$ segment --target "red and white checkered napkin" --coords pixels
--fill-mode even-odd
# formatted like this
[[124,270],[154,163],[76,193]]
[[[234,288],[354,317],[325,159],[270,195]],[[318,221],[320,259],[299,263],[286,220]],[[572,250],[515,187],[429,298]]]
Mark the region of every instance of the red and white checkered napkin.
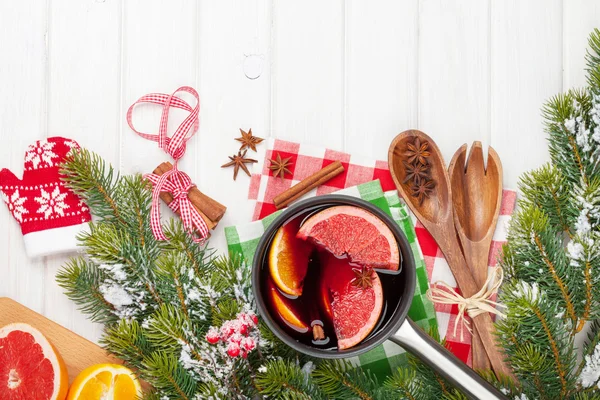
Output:
[[[338,151],[274,139],[268,139],[264,155],[259,154],[258,163],[253,167],[256,172],[252,175],[248,198],[256,201],[252,220],[262,219],[277,210],[272,202],[275,196],[332,162],[340,159],[346,171],[305,196],[305,197],[326,194],[342,189],[378,179],[384,191],[396,190],[386,162],[366,159]],[[446,261],[436,243],[425,228],[416,219],[411,213],[417,236],[425,261],[430,282],[443,281],[456,288],[456,283]],[[435,304],[435,308],[441,337],[445,337],[452,352],[471,366],[471,337],[467,329],[463,329],[463,340],[461,340],[461,328],[457,328],[457,335],[452,334],[459,307],[455,306]],[[500,213],[489,256],[489,267],[495,267],[502,245],[506,242],[508,221],[514,210],[516,199],[516,191],[504,189]],[[278,154],[283,158],[291,157],[291,175],[287,174],[285,179],[275,178],[269,167],[269,159],[275,159]]]

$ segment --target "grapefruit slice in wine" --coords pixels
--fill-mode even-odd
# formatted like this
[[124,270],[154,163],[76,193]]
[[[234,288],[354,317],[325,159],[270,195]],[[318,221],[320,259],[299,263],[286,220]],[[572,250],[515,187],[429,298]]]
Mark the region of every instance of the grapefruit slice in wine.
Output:
[[[376,272],[372,269],[350,263],[346,257],[341,259],[323,251],[320,255],[322,272],[320,292],[322,311],[327,318],[332,320],[338,343],[338,348],[341,350],[350,348],[358,344],[370,334],[378,323],[383,307],[383,292],[381,282]],[[364,280],[361,285],[360,279]]]
[[400,263],[400,255],[398,245],[392,232],[386,224],[373,214],[361,208],[353,206],[334,206],[319,212],[312,216],[305,222],[297,233],[297,237],[304,240],[309,240],[339,257],[347,256],[353,262],[368,267],[398,271]]
[[40,331],[25,323],[14,323],[0,328],[0,399],[65,400],[68,388],[68,376],[65,364],[58,352]]
[[296,237],[300,225],[301,219],[297,218],[282,226],[276,233],[271,245],[269,255],[269,268],[271,277],[276,286],[284,293],[294,296],[299,296],[302,294],[303,282],[306,275],[312,248],[309,243]]

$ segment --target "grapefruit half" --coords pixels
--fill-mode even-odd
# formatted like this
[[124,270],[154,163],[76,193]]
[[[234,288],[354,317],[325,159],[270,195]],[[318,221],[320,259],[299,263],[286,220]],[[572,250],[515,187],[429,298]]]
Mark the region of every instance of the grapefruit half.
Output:
[[320,247],[325,249],[339,257],[346,256],[353,262],[368,267],[398,271],[400,262],[400,257],[398,245],[392,232],[386,224],[373,214],[361,208],[353,206],[334,206],[319,212],[312,216],[305,222],[297,233],[297,237],[304,240],[311,240]]
[[0,328],[0,399],[13,400],[27,399],[32,400],[65,400],[68,388],[68,376],[66,367],[62,358],[53,346],[40,331],[25,323],[14,323]]
[[370,268],[371,278],[371,287],[363,287],[356,284],[357,275],[364,267],[353,264],[346,259],[341,259],[322,251],[321,256],[321,265],[322,271],[320,297],[323,312],[327,318],[332,320],[338,343],[338,348],[341,350],[350,348],[358,344],[370,334],[378,323],[383,307],[383,293],[380,279],[375,271]]

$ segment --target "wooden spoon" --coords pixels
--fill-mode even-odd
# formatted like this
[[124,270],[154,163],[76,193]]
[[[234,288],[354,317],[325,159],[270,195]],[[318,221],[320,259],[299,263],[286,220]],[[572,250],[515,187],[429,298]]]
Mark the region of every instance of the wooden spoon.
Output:
[[[429,136],[417,130],[409,130],[398,135],[392,142],[389,149],[388,158],[389,168],[397,189],[412,211],[433,237],[444,254],[463,296],[469,297],[477,292],[479,288],[472,275],[461,250],[454,225],[452,198],[447,170],[442,156],[437,146]],[[418,199],[411,196],[410,182],[402,183],[405,178],[405,154],[408,143],[412,143],[417,136],[422,142],[428,142],[430,155],[428,159],[430,166],[431,175],[436,185],[434,191],[429,198],[420,203]],[[474,325],[479,334],[494,371],[498,375],[513,376],[510,370],[504,362],[504,357],[497,347],[493,334],[493,321],[488,313],[483,313],[473,319]]]
[[[502,167],[499,157],[493,148],[489,147],[487,167],[485,167],[481,142],[475,141],[471,149],[467,160],[466,153],[467,144],[460,147],[454,155],[448,169],[451,185],[455,224],[465,257],[470,268],[476,283],[480,287],[485,284],[488,274],[488,262],[489,252],[499,213],[502,197]],[[473,368],[479,370],[490,370],[490,364],[478,334],[474,334],[472,343],[473,357]]]

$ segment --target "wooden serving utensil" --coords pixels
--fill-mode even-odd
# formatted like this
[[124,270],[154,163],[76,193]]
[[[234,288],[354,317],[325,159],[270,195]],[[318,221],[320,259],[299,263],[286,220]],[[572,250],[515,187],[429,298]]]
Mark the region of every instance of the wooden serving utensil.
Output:
[[[485,167],[481,141],[475,141],[472,146],[467,158],[465,144],[456,151],[448,168],[454,209],[454,219],[456,228],[463,250],[466,259],[476,283],[480,288],[487,281],[489,252],[499,213],[502,199],[502,167],[499,157],[493,148],[489,147],[487,167]],[[472,342],[473,358],[473,368],[480,370],[490,370],[490,364],[479,335],[474,333]]]
[[[444,254],[463,296],[470,297],[480,289],[473,277],[461,250],[454,224],[452,196],[447,169],[439,149],[430,137],[418,130],[408,130],[398,135],[392,142],[389,149],[388,160],[390,171],[398,191],[412,211],[433,237]],[[422,142],[428,142],[430,155],[428,159],[431,176],[435,182],[436,186],[430,197],[421,203],[417,198],[411,196],[409,183],[403,183],[406,172],[404,161],[408,143],[412,143],[416,137]],[[511,371],[504,361],[504,357],[497,347],[493,334],[493,322],[489,313],[483,313],[473,319],[474,325],[479,334],[494,371],[498,375],[513,376]]]

